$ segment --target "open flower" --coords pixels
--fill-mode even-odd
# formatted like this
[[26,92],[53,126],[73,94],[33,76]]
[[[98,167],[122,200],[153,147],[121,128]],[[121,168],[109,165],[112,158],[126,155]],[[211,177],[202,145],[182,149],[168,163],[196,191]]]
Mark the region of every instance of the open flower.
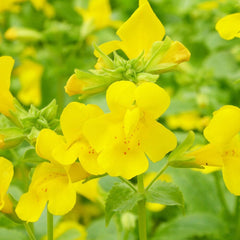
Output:
[[222,38],[226,40],[230,40],[236,37],[240,38],[240,13],[233,13],[235,14],[231,14],[224,17],[219,20],[216,25],[216,29]]
[[[139,1],[139,7],[125,23],[118,29],[117,34],[120,37],[121,41],[116,40],[105,43],[100,46],[101,50],[107,54],[109,54],[114,51],[120,49],[127,55],[129,59],[137,58],[144,50],[144,54],[147,55],[153,44],[158,41],[162,41],[165,34],[165,30],[163,25],[160,20],[156,16],[147,0]],[[172,41],[172,45],[161,61],[169,63],[170,62],[175,61],[178,63],[189,60],[190,54],[188,50],[178,41]]]
[[111,19],[111,7],[109,1],[110,0],[90,0],[89,2],[88,9],[85,9],[81,7],[76,7],[76,11],[81,15],[82,15],[84,21],[86,25],[92,24],[95,31],[96,30],[102,29],[108,27],[110,27],[108,26],[117,28],[122,23],[119,21],[115,21]]
[[0,211],[7,213],[13,212],[12,211],[12,204],[9,198],[8,199],[7,191],[13,176],[14,171],[13,168],[13,164],[8,160],[2,157],[0,157]]
[[167,153],[176,147],[177,140],[174,134],[155,120],[168,108],[170,102],[170,98],[164,89],[153,83],[144,83],[137,87],[135,84],[129,81],[120,81],[114,83],[108,88],[106,97],[109,108],[111,112],[88,121],[84,126],[84,133],[90,143],[99,154],[97,160],[99,165],[111,176],[121,176],[129,179],[146,171],[148,167],[148,160],[145,154],[154,162],[161,160]]
[[70,211],[74,206],[76,202],[76,191],[73,183],[79,181],[85,178],[89,175],[81,166],[81,164],[76,162],[71,165],[65,166],[52,162],[44,162],[37,166],[34,172],[30,186],[28,192],[22,195],[19,201],[15,211],[19,218],[25,221],[30,222],[36,222],[39,218],[44,209],[47,202],[48,202],[48,208],[49,212],[55,215],[64,215]]
[[0,80],[0,113],[1,113],[9,117],[11,116],[10,110],[14,111],[15,107],[14,106],[14,98],[11,93],[10,90],[10,81],[11,73],[13,68],[14,62],[13,58],[12,58],[8,56],[2,56],[4,57],[0,57],[0,71],[1,75]]
[[222,167],[224,181],[226,185],[230,192],[236,195],[240,195],[240,174],[239,176],[240,169],[240,141],[239,137],[240,127],[240,110],[238,107],[227,105],[219,109],[218,111],[214,112],[213,117],[208,126],[205,128],[204,133],[205,138],[210,142],[206,145],[194,151],[189,154],[191,157],[195,157],[197,163],[201,165],[214,166],[218,167]]
[[96,160],[98,156],[96,152],[88,142],[86,138],[84,137],[82,128],[85,122],[104,113],[102,111],[98,106],[89,104],[90,105],[85,105],[81,103],[72,102],[64,109],[62,114],[60,118],[60,122],[63,134],[63,136],[57,134],[53,131],[49,129],[43,129],[40,133],[36,145],[36,150],[39,156],[45,159],[51,160],[53,162],[57,162],[61,164],[66,165],[74,163],[78,157],[85,170],[92,174],[103,174],[104,172],[98,165]]

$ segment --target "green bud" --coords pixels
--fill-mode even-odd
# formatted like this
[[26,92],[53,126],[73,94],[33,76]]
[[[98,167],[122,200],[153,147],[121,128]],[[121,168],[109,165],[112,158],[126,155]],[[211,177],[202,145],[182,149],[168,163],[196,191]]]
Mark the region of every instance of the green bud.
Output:
[[137,76],[137,81],[140,82],[147,82],[145,81],[152,82],[156,82],[159,77],[159,75],[147,73],[142,72],[144,73],[139,73]]
[[56,103],[56,100],[55,99],[53,100],[44,108],[40,110],[40,115],[49,122],[56,118],[57,114],[58,106]]
[[136,224],[137,217],[133,214],[129,212],[126,212],[122,214],[121,217],[121,221],[123,228],[125,231],[129,231],[135,228]]
[[12,148],[18,145],[24,141],[25,137],[25,136],[22,129],[17,128],[13,128],[15,127],[11,128],[0,129],[0,149],[7,149]]
[[202,167],[196,163],[195,162],[195,158],[189,157],[186,154],[189,149],[193,144],[194,143],[195,135],[193,131],[189,131],[188,135],[184,141],[169,155],[168,161],[170,166],[178,168],[204,168]]
[[31,131],[27,136],[28,139],[31,145],[35,145],[37,137],[38,137],[40,130],[36,129],[38,128],[32,127]]
[[158,65],[164,55],[168,50],[171,47],[172,41],[169,37],[166,37],[164,41],[158,41],[154,43],[153,44],[149,54],[148,60],[145,66],[145,70],[146,72],[150,72],[154,71],[152,69],[157,67],[154,66]]

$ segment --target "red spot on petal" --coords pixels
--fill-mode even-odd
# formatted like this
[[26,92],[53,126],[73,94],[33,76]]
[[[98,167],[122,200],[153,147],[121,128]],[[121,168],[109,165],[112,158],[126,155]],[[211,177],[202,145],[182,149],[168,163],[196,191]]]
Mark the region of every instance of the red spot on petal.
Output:
[[128,152],[124,152],[124,155],[128,154],[126,153]]

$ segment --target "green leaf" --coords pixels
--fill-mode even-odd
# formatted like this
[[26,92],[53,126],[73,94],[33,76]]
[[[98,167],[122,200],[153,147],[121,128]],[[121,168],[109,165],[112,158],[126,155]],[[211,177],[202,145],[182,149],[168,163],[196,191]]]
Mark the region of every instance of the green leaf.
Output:
[[183,206],[184,204],[184,202],[182,194],[178,187],[172,183],[168,183],[168,182],[158,180],[158,181],[155,182],[146,193],[146,198],[147,202],[156,203],[167,205],[174,205]]
[[225,231],[225,227],[223,222],[217,217],[213,215],[200,213],[198,214],[194,214],[180,217],[172,221],[165,224],[160,225],[156,232],[154,236],[151,240],[159,240],[157,239],[166,240],[185,240],[194,237],[211,236],[211,238],[223,235]]
[[11,240],[15,239],[22,240],[26,240],[29,238],[20,230],[10,229],[0,228],[0,240]]
[[110,191],[109,193],[106,201],[105,214],[106,225],[108,225],[113,215],[117,212],[129,211],[130,210],[136,205],[138,201],[142,199],[143,196],[141,194],[134,191],[128,186],[122,183],[115,183],[113,187]]

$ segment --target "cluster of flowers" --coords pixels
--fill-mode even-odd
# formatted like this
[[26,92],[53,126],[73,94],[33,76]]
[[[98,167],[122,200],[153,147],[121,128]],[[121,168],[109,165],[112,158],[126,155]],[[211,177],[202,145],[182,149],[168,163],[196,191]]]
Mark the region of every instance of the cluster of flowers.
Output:
[[[24,221],[33,222],[38,220],[47,202],[49,212],[55,215],[64,215],[72,209],[76,201],[76,190],[85,178],[91,175],[101,175],[106,173],[112,176],[119,176],[130,179],[145,172],[148,168],[148,158],[153,162],[161,160],[168,152],[173,150],[177,144],[177,140],[174,134],[156,120],[166,111],[170,103],[170,98],[167,92],[155,83],[148,80],[148,75],[171,70],[180,63],[188,60],[190,56],[189,52],[181,43],[167,39],[163,41],[165,33],[164,27],[152,10],[147,0],[140,0],[139,7],[134,13],[119,29],[117,33],[122,41],[113,41],[103,44],[97,52],[98,62],[96,68],[103,71],[112,66],[112,61],[106,56],[120,48],[130,60],[141,59],[146,63],[145,68],[126,68],[127,73],[120,76],[133,77],[135,81],[128,81],[124,78],[120,81],[106,82],[107,87],[106,98],[110,113],[105,113],[96,105],[87,105],[76,102],[69,103],[61,114],[60,121],[62,136],[50,129],[45,128],[40,131],[35,144],[37,154],[46,161],[38,165],[33,174],[32,179],[28,192],[22,195],[15,209],[17,216]],[[233,106],[225,106],[214,114],[213,118],[204,132],[209,144],[188,154],[189,157],[195,157],[196,164],[205,165],[222,166],[225,183],[230,191],[240,196],[239,179],[240,164],[239,160],[240,150],[239,132],[240,128],[240,109]],[[15,61],[10,57],[0,57],[0,63],[1,81],[0,112],[14,121],[17,109],[14,98],[10,92],[10,75]],[[5,212],[9,211],[11,203],[7,196],[7,190],[13,176],[13,167],[10,161],[0,157],[0,209]],[[97,80],[81,79],[76,72],[69,80],[66,86],[66,92],[71,94],[84,94],[85,90],[91,92],[92,86],[94,93],[103,87]],[[4,146],[4,136],[0,136],[0,145]],[[144,70],[148,70],[147,75],[143,75]]]

